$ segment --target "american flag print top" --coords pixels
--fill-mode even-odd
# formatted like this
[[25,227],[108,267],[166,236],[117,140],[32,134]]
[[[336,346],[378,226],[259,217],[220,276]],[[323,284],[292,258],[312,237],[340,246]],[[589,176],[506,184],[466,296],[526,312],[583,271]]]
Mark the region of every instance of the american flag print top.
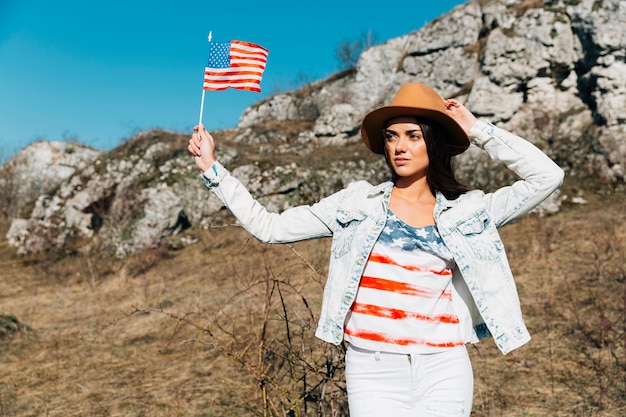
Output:
[[386,225],[372,250],[362,276],[357,294],[345,321],[344,339],[355,346],[368,350],[403,353],[428,353],[463,345],[458,317],[452,304],[452,277],[455,264],[450,252],[443,242],[435,225],[418,228],[410,227],[388,210]]

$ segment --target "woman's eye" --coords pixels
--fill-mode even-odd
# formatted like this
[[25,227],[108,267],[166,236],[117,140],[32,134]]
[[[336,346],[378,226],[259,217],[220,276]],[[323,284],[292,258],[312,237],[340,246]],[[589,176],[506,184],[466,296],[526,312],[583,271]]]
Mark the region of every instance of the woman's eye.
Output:
[[390,134],[386,134],[385,137],[385,139],[387,142],[396,140],[397,136]]

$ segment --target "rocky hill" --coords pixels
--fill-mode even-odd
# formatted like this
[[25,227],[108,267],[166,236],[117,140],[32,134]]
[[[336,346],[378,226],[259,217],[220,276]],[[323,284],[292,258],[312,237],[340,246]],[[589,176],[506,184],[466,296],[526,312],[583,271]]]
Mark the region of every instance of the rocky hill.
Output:
[[[361,146],[359,132],[360,120],[372,108],[387,103],[403,83],[420,80],[436,89],[442,96],[457,98],[476,114],[531,140],[557,161],[571,178],[594,177],[615,188],[623,191],[626,169],[626,2],[617,0],[491,0],[482,0],[465,3],[419,30],[365,50],[355,68],[294,91],[270,97],[246,109],[233,130],[215,132],[221,162],[247,184],[253,194],[274,211],[314,201],[359,178],[378,183],[389,176],[383,161]],[[162,245],[186,245],[193,241],[180,232],[193,227],[208,228],[230,219],[224,216],[220,203],[203,188],[194,164],[185,149],[189,134],[152,130],[141,133],[107,154],[75,143],[44,142],[32,144],[2,166],[0,176],[4,218],[11,224],[6,237],[20,255],[58,249],[93,251],[119,257]],[[489,162],[480,152],[472,148],[457,159],[460,179],[488,190],[512,180],[508,172]],[[555,211],[567,196],[557,194],[539,210]]]

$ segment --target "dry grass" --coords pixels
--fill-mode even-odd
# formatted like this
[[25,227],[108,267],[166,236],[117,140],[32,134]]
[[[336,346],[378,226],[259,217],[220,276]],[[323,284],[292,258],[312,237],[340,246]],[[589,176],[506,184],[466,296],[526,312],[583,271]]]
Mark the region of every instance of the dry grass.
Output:
[[482,416],[626,416],[626,214],[623,195],[616,199],[597,197],[590,205],[567,209],[561,214],[544,219],[530,216],[502,231],[517,280],[526,320],[533,338],[530,344],[502,358],[491,344],[481,343],[474,348],[473,361],[478,382],[475,399],[475,414]]
[[[0,416],[138,416],[321,415],[346,415],[341,352],[313,338],[327,262],[329,240],[302,242],[293,246],[258,244],[237,227],[225,227],[194,233],[200,243],[179,251],[158,250],[135,256],[123,265],[95,256],[73,255],[56,261],[15,259],[5,243],[0,244],[0,314],[16,316],[22,327],[0,340]],[[611,194],[547,218],[528,217],[502,230],[533,339],[530,344],[503,358],[490,340],[471,347],[476,379],[474,416],[626,416],[625,290],[626,218],[624,195]]]
[[[265,408],[258,389],[265,383],[271,385],[265,390],[277,398],[273,408],[290,408],[289,398],[296,398],[287,384],[280,388],[288,392],[279,395],[271,384],[287,381],[281,369],[268,369],[285,359],[264,357],[280,350],[284,324],[279,294],[289,304],[293,337],[307,347],[307,352],[298,352],[304,363],[314,365],[330,351],[313,337],[312,323],[319,310],[322,273],[317,272],[314,265],[324,268],[328,242],[304,242],[293,247],[260,245],[235,226],[198,234],[201,242],[184,250],[169,253],[156,264],[154,252],[138,255],[123,265],[112,265],[101,277],[93,266],[107,264],[107,259],[90,259],[78,256],[53,263],[15,260],[4,243],[0,284],[2,308],[32,328],[0,341],[3,357],[0,373],[0,416],[34,415],[83,416],[255,415]],[[301,294],[311,294],[310,307],[302,303]],[[339,389],[326,384],[327,399]],[[274,297],[268,296],[268,288],[274,286]],[[260,336],[262,323],[266,327],[264,337]],[[310,384],[316,383],[312,374]]]

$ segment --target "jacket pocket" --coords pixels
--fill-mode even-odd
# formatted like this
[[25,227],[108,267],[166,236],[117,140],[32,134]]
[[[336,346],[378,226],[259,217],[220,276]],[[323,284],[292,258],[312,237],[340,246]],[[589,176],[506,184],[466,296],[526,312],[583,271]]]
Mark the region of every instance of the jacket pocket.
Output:
[[493,223],[485,211],[476,213],[476,215],[458,224],[457,228],[469,246],[470,246],[475,257],[480,260],[493,260],[498,258],[503,249],[503,246]]
[[344,255],[349,251],[353,244],[354,237],[358,228],[362,223],[363,220],[367,217],[365,213],[357,210],[349,210],[339,209],[336,213],[336,220],[337,224],[333,235],[333,239],[331,248],[331,252],[336,259]]

